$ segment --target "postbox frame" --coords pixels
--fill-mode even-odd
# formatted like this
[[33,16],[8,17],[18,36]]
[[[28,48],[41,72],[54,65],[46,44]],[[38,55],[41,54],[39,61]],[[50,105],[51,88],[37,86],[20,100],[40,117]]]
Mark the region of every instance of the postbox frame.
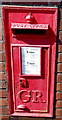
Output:
[[[33,10],[41,11],[39,10],[44,11],[51,11],[49,12],[53,11],[54,12],[54,16],[52,17],[54,17],[54,21],[55,25],[53,25],[53,30],[55,34],[55,36],[57,36],[57,18],[58,12],[57,7],[3,7],[3,19],[4,33],[5,44],[6,54],[6,69],[7,73],[8,81],[9,95],[8,93],[9,101],[10,115],[11,116],[25,116],[40,117],[53,117],[53,105],[52,105],[54,102],[54,82],[55,78],[54,80],[55,76],[55,67],[56,55],[54,55],[54,61],[53,59],[54,63],[54,64],[52,72],[53,74],[52,75],[53,81],[51,81],[52,92],[52,94],[50,90],[51,95],[50,100],[49,110],[48,111],[50,112],[38,114],[39,113],[24,113],[26,112],[22,113],[18,112],[14,112],[15,107],[13,103],[12,105],[14,97],[14,81],[9,80],[12,78],[11,75],[12,74],[13,76],[13,71],[11,69],[11,65],[12,63],[13,65],[12,60],[12,56],[11,59],[11,64],[9,63],[9,56],[8,58],[9,51],[8,50],[10,45],[8,45],[9,41],[8,40],[8,30],[6,30],[7,22],[6,20],[7,16],[5,16],[6,12],[7,11],[16,9],[19,10],[19,9],[22,10],[31,10],[35,11]],[[54,42],[55,40],[54,48],[53,48],[55,51],[56,54],[56,38],[55,39]],[[12,93],[13,92],[13,98],[11,98],[12,94],[11,96]],[[12,87],[13,89],[13,91],[11,91]],[[11,52],[12,54],[12,51],[10,48]],[[11,87],[10,85],[11,83]],[[51,98],[52,96],[52,100]],[[13,44],[12,45],[13,47]],[[47,48],[47,45],[46,46]]]

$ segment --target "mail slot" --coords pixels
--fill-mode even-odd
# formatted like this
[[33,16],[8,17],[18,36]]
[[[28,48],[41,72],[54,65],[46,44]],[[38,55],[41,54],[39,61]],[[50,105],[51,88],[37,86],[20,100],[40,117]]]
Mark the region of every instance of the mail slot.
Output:
[[55,6],[54,8],[50,7],[3,7],[3,16],[4,32],[5,38],[6,58],[6,66],[8,81],[8,96],[9,100],[10,116],[23,116],[42,117],[53,117],[54,99],[54,88],[55,74],[55,70],[56,50],[56,46],[57,26],[57,9]]

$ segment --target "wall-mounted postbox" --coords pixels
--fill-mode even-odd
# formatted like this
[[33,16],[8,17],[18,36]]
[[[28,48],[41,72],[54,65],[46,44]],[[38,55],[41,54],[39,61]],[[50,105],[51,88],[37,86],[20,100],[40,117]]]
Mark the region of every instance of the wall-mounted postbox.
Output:
[[57,8],[39,7],[4,7],[3,10],[3,14],[4,30],[5,38],[6,58],[7,67],[8,85],[9,103],[10,111],[10,115],[13,116],[23,116],[42,117],[52,117],[53,115],[54,94],[54,87],[55,69],[56,49],[56,44],[57,24]]

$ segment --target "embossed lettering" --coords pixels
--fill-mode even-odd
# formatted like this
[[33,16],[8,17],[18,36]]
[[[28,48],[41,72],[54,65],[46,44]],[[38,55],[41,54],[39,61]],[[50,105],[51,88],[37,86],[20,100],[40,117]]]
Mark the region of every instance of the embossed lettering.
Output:
[[30,101],[30,96],[31,98],[30,93],[30,91],[25,90],[21,90],[20,93],[20,97],[23,103],[26,103]]
[[41,100],[42,94],[42,92],[38,90],[32,90],[32,102],[34,103],[38,102],[36,103],[43,101]]
[[33,91],[27,90],[20,90],[18,93],[19,97],[23,103],[26,103],[32,101],[33,103],[37,103],[46,102],[46,101],[42,99],[42,92],[38,90],[31,90]]

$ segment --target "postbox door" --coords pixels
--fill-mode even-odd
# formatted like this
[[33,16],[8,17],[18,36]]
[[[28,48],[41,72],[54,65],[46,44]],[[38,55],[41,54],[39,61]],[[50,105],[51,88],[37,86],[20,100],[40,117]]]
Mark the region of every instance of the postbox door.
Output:
[[42,45],[38,46],[39,45],[35,46],[34,45],[32,46],[26,46],[28,45],[24,46],[23,45],[13,46],[12,44],[11,48],[12,54],[12,62],[13,60],[12,65],[13,71],[14,87],[14,93],[15,111],[32,112],[48,112],[48,96],[49,90],[48,92],[49,84],[49,77],[50,71],[49,73],[50,68],[49,70],[50,60],[50,47],[49,45],[43,46]]

